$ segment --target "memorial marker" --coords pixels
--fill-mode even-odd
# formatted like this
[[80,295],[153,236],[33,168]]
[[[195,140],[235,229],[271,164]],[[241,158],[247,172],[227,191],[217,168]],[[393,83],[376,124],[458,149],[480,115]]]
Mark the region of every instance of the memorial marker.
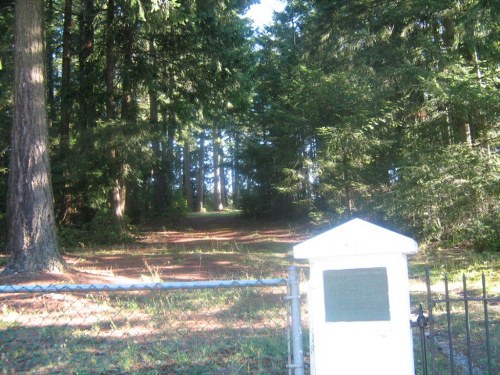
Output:
[[308,289],[308,296],[310,331],[311,375],[351,375],[364,374],[413,375],[414,371],[412,339],[410,323],[410,311],[407,260],[407,255],[418,252],[417,243],[412,239],[359,219],[355,219],[293,247],[296,259],[310,259],[310,277]]

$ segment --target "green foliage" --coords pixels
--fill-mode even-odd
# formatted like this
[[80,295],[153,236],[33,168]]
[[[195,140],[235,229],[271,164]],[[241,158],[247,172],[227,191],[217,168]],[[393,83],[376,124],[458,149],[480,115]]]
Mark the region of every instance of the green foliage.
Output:
[[[208,128],[218,128],[228,191],[230,171],[242,194],[228,197],[252,217],[310,217],[313,222],[334,224],[356,215],[372,219],[424,240],[440,240],[447,245],[466,245],[482,251],[498,249],[498,142],[499,137],[498,52],[498,13],[493,3],[480,1],[409,1],[390,2],[290,1],[271,27],[254,37],[246,20],[238,16],[254,1],[150,1],[135,0],[117,5],[112,25],[106,24],[106,1],[74,3],[71,57],[71,89],[62,90],[60,76],[52,76],[55,112],[65,104],[71,107],[69,150],[62,152],[58,115],[52,114],[53,183],[59,219],[69,225],[60,229],[61,239],[73,244],[122,241],[122,230],[111,221],[111,193],[117,180],[127,189],[126,213],[133,224],[159,219],[173,222],[191,209],[182,194],[186,157],[192,158],[187,180],[194,183],[200,160],[197,137],[203,137],[206,176],[212,175],[212,140],[205,139]],[[8,142],[12,113],[13,0],[0,4],[0,197],[5,197]],[[55,71],[61,71],[63,12],[54,12],[48,22]],[[103,76],[109,57],[113,57],[113,88],[107,87]],[[205,207],[215,209],[214,195],[207,191]],[[63,9],[63,1],[54,1],[54,9]],[[114,47],[107,51],[108,36]],[[205,177],[206,190],[213,181]],[[65,91],[71,100],[61,100]],[[183,155],[182,145],[191,153]],[[0,213],[5,209],[0,198]]]
[[468,226],[460,230],[457,235],[457,241],[467,244],[476,251],[483,252],[493,252],[500,253],[500,208],[498,205],[492,208],[492,210],[487,212],[472,220]]
[[[291,1],[270,30],[258,39],[260,44],[253,134],[244,150],[245,173],[251,181],[245,207],[261,214],[288,215],[296,202],[302,202],[312,221],[336,223],[353,216],[360,216],[384,223],[424,241],[435,240],[446,246],[462,245],[482,250],[497,250],[499,201],[498,140],[499,129],[497,84],[498,52],[493,46],[498,29],[492,4],[481,2],[426,2],[404,1],[396,3],[316,1],[303,7]],[[276,205],[282,195],[290,200],[283,206]]]
[[89,236],[89,244],[107,244],[126,243],[132,241],[133,238],[131,234],[132,227],[130,227],[126,220],[121,222],[117,222],[115,217],[106,213],[98,213],[90,223],[85,228]]
[[472,149],[465,145],[445,147],[441,152],[431,152],[416,154],[410,154],[408,159],[397,171],[391,192],[387,194],[385,203],[387,219],[400,225],[422,240],[436,240],[445,241],[450,245],[479,246],[478,250],[498,250],[498,213],[500,209],[500,192],[498,182],[500,178],[500,158],[495,154],[488,156],[481,150]]
[[183,195],[182,191],[178,189],[173,192],[172,196],[172,200],[169,205],[168,210],[165,216],[169,221],[173,221],[178,220],[187,214],[190,210],[187,205],[186,199]]
[[71,227],[65,226],[61,226],[58,231],[58,235],[59,245],[63,248],[68,249],[80,247],[94,246],[129,243],[133,241],[134,237],[135,228],[128,223],[127,217],[121,222],[117,222],[116,218],[109,213],[105,212],[98,212],[93,219],[82,228]]
[[266,217],[273,217],[273,208],[271,204],[270,205],[271,200],[269,196],[265,201],[260,193],[250,191],[243,194],[241,200],[241,207],[244,212],[246,216],[251,217],[259,218]]
[[69,249],[75,248],[82,247],[86,246],[87,240],[87,234],[85,231],[72,227],[60,226],[57,231],[58,242],[59,246],[62,251],[66,251]]

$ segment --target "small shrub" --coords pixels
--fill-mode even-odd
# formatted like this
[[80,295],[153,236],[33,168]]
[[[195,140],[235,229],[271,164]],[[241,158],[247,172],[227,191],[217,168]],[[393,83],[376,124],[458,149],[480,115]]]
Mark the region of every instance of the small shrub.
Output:
[[259,218],[268,217],[272,216],[273,210],[270,200],[266,200],[262,199],[262,195],[256,192],[250,191],[243,194],[241,200],[241,206],[244,212],[247,217]]
[[85,245],[87,238],[87,232],[77,228],[65,226],[58,227],[58,240],[59,246],[63,249],[73,248],[78,247]]
[[133,240],[132,232],[133,228],[131,227],[127,218],[123,218],[121,222],[117,221],[112,215],[105,213],[99,213],[94,218],[85,228],[88,233],[88,243],[93,244],[105,244],[128,243]]
[[477,220],[473,222],[463,230],[461,234],[464,241],[468,241],[473,249],[479,252],[500,252],[500,212],[493,212],[482,216]]
[[109,214],[103,213],[96,215],[92,221],[81,228],[63,226],[59,228],[58,233],[59,244],[61,248],[72,248],[86,246],[131,243],[134,239],[134,227],[130,225],[128,219],[125,218],[122,222],[119,222]]

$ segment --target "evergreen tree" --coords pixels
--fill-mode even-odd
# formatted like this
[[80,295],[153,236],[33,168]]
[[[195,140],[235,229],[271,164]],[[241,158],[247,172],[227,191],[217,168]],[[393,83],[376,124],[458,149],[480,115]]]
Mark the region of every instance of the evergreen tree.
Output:
[[43,1],[15,0],[15,55],[14,110],[8,185],[9,189],[7,201],[7,237],[6,246],[11,255],[3,273],[38,271],[62,271],[65,267],[65,263],[58,251],[53,204],[53,198],[50,174],[48,133],[44,59],[45,45],[43,37]]

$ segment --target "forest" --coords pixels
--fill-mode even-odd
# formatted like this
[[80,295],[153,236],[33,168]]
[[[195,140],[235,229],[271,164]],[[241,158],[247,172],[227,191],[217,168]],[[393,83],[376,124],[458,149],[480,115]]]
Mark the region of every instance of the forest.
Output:
[[[44,57],[49,148],[55,216],[60,242],[78,241],[82,233],[91,232],[94,241],[111,242],[124,240],[133,226],[160,222],[173,225],[185,213],[237,209],[256,219],[297,219],[330,226],[356,216],[401,232],[435,246],[472,248],[478,251],[500,251],[500,10],[496,1],[486,0],[288,0],[283,12],[274,14],[274,23],[259,32],[243,15],[256,0],[45,0],[44,5]],[[9,164],[14,101],[15,0],[5,0],[0,2],[0,220],[6,228]]]

